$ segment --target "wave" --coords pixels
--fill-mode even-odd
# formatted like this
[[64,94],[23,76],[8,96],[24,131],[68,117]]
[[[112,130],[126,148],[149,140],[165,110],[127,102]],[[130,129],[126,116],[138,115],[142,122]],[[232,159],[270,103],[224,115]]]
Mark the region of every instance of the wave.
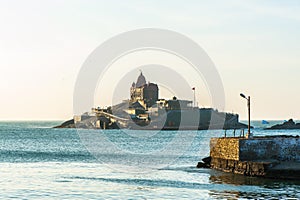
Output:
[[1,150],[0,153],[0,162],[27,162],[48,161],[84,161],[93,160],[95,159],[92,155],[87,152],[52,152],[32,151],[12,150]]

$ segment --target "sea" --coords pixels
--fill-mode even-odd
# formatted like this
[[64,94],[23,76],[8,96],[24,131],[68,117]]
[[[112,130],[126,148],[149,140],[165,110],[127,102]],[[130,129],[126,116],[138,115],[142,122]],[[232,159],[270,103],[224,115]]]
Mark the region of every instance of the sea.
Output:
[[[54,129],[53,126],[59,125],[62,121],[1,121],[0,126],[0,199],[134,199],[300,199],[300,181],[277,180],[253,177],[246,177],[209,169],[200,169],[196,168],[197,163],[203,158],[209,155],[209,141],[211,137],[224,137],[224,130],[190,131],[144,131],[122,130],[91,130],[69,129]],[[300,130],[264,130],[264,128],[283,121],[270,121],[270,124],[263,124],[259,121],[253,121],[254,129],[252,130],[254,135],[300,135]],[[226,136],[237,136],[242,133],[228,130]]]

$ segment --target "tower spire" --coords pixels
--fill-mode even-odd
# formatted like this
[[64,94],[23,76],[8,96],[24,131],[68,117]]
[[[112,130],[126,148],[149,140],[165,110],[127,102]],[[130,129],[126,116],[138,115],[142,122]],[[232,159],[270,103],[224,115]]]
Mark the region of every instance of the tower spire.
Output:
[[141,72],[138,78],[136,83],[136,87],[140,87],[144,85],[146,85],[146,80],[143,74],[142,73],[141,69],[140,72]]

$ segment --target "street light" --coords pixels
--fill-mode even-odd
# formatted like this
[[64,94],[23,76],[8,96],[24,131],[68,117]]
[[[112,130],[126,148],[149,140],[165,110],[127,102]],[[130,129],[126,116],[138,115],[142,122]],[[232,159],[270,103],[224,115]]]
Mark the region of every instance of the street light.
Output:
[[245,95],[241,93],[240,96],[246,99],[247,99]]
[[247,133],[248,137],[248,138],[252,138],[253,136],[250,131],[250,126],[251,128],[250,121],[250,96],[248,96],[248,98],[242,93],[240,93],[240,96],[245,99],[247,100],[248,114],[248,135]]

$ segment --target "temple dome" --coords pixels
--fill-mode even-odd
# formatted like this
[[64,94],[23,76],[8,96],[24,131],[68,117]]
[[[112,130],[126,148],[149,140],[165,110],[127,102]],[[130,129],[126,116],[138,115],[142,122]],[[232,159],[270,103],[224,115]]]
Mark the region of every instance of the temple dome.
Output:
[[146,85],[146,80],[142,73],[142,71],[138,78],[136,83],[136,87],[140,87],[144,85]]

